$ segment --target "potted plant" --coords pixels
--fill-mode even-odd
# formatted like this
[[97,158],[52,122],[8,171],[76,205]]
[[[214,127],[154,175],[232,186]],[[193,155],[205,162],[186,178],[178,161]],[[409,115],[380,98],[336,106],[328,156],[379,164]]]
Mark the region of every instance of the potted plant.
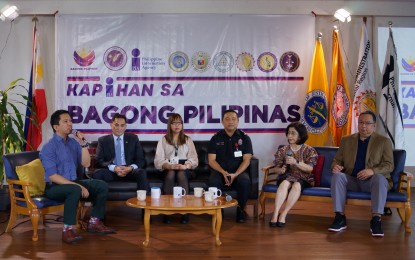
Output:
[[[3,156],[4,154],[22,151],[24,143],[26,142],[24,134],[25,115],[28,102],[28,90],[25,86],[28,82],[21,78],[12,81],[6,89],[0,91],[0,150],[1,151],[0,158],[0,192],[8,195],[8,191],[3,189],[4,177],[5,179]],[[4,204],[0,199],[0,204]],[[31,109],[30,105],[29,109]]]

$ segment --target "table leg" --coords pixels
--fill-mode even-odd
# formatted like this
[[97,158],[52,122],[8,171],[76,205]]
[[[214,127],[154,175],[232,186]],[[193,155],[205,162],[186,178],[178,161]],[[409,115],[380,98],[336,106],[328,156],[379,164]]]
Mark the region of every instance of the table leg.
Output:
[[222,243],[219,238],[220,232],[222,221],[222,214],[221,209],[217,209],[216,212],[216,228],[215,232],[216,238],[216,246],[220,246]]
[[216,213],[212,215],[212,231],[213,235],[216,235],[216,231],[217,219],[217,212],[214,212]]
[[145,241],[143,243],[144,246],[147,247],[149,243],[150,227],[150,209],[145,209],[144,220],[145,239]]

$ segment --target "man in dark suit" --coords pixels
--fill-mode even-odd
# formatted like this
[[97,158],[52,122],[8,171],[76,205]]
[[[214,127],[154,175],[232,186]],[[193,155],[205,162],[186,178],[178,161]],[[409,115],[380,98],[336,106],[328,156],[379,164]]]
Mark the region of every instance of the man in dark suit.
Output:
[[96,156],[96,165],[98,169],[93,173],[93,178],[103,180],[108,182],[115,180],[119,181],[130,180],[135,180],[137,183],[137,189],[142,190],[148,190],[148,182],[145,170],[143,170],[145,163],[144,153],[137,136],[133,134],[125,133],[127,127],[125,115],[115,113],[110,124],[113,134],[99,137]]

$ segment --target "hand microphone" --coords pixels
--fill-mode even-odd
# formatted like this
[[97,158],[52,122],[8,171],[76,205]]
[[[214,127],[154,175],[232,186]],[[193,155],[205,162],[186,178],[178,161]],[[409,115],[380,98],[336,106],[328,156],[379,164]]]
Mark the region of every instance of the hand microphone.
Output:
[[225,200],[228,202],[232,200],[232,196],[228,194],[225,195]]
[[[72,129],[71,133],[75,136],[78,137],[77,135],[79,131],[75,129]],[[80,139],[86,143],[88,143],[84,137],[83,137]]]
[[[293,151],[292,153],[291,149],[290,149],[286,151],[286,156],[291,156],[289,157],[293,156]],[[290,171],[290,164],[287,164],[286,162],[286,172]]]

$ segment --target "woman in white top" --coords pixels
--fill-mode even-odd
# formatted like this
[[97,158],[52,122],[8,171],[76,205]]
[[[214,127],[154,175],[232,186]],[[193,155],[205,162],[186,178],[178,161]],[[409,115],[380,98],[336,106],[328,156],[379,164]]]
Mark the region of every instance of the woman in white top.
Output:
[[[189,182],[188,182],[191,172],[190,170],[196,168],[198,164],[198,158],[194,144],[191,138],[183,133],[183,121],[181,115],[174,113],[168,118],[167,131],[166,135],[158,142],[154,162],[156,169],[164,170],[166,174],[163,185],[163,190],[164,194],[173,194],[173,188],[176,184],[182,187],[186,190],[186,194],[189,194]],[[181,221],[183,223],[188,223],[188,215],[183,215]],[[171,223],[167,215],[164,219],[164,223]]]

